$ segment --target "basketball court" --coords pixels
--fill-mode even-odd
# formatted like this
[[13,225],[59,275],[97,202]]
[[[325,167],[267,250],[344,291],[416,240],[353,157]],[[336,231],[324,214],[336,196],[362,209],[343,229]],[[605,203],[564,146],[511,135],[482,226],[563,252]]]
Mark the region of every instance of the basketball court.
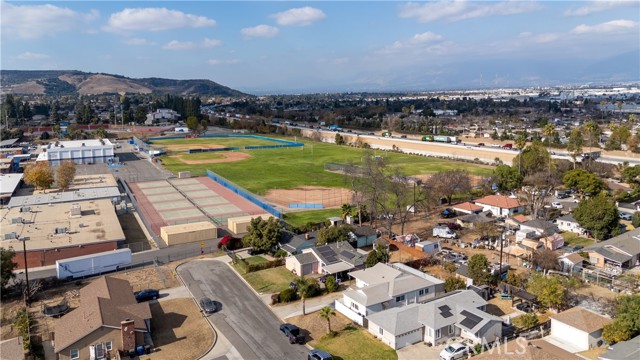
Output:
[[220,228],[226,228],[228,218],[241,216],[263,214],[263,209],[207,177],[199,177],[184,179],[173,179],[132,183],[128,184],[135,196],[141,211],[149,222],[155,234],[160,234],[160,228],[164,226],[203,221],[212,221]]

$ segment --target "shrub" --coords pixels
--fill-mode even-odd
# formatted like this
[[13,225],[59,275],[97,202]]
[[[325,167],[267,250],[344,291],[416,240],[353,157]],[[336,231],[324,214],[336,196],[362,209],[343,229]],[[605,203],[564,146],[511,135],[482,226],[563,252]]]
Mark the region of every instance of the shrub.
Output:
[[513,324],[522,329],[528,329],[535,326],[539,324],[539,323],[538,319],[535,313],[527,313],[529,314],[524,314],[513,319]]
[[325,286],[328,292],[333,292],[337,290],[338,288],[338,284],[337,284],[334,276],[328,276],[325,281]]
[[[284,265],[286,259],[282,258],[278,258],[278,259],[272,261],[260,263],[250,264],[246,265],[246,272],[254,272],[263,270],[280,266]],[[243,262],[245,262],[244,259]]]
[[292,302],[290,301],[295,301],[297,298],[297,294],[295,289],[288,288],[283,290],[282,290],[279,295],[279,301],[285,303]]
[[283,258],[289,255],[288,254],[285,250],[284,250],[280,249],[274,253],[273,256],[277,258]]
[[274,305],[280,302],[280,294],[272,294],[271,297],[271,305]]
[[449,272],[452,273],[454,273],[457,269],[456,265],[454,263],[450,262],[445,264],[444,265],[444,269]]

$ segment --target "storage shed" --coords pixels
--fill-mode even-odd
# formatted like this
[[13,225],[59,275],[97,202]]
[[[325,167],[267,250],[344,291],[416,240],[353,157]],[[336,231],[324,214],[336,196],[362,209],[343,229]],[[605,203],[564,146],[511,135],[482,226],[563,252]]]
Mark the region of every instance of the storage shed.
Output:
[[228,229],[235,234],[242,234],[247,232],[247,228],[250,224],[251,220],[254,218],[260,217],[264,220],[268,220],[270,218],[274,216],[270,214],[266,213],[265,214],[251,215],[238,217],[228,218]]
[[161,236],[167,245],[173,245],[209,240],[217,238],[217,228],[213,223],[206,221],[193,223],[167,226],[161,228]]

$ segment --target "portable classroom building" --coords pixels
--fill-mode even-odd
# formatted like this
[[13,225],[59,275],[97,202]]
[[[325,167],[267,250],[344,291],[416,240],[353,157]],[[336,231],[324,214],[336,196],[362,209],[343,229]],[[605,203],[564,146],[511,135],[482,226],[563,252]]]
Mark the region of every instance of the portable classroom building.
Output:
[[215,225],[208,221],[203,221],[201,222],[173,225],[161,227],[161,237],[167,245],[173,245],[196,242],[207,240],[211,240],[217,238],[217,229]]
[[77,278],[95,275],[116,270],[120,268],[131,264],[132,258],[130,249],[126,248],[111,251],[88,255],[70,258],[56,261],[56,270],[58,279]]
[[253,218],[261,217],[263,220],[267,220],[274,215],[266,213],[265,214],[251,215],[238,217],[228,218],[228,229],[235,234],[242,234],[247,232],[247,228]]

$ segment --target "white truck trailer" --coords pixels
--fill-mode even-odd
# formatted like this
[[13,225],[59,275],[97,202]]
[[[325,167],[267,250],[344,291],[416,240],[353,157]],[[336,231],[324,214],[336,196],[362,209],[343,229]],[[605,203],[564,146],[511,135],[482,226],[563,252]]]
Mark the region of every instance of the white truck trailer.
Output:
[[94,254],[70,258],[56,261],[57,279],[61,279],[77,278],[95,275],[107,272],[114,271],[131,264],[132,260],[131,249],[121,249]]
[[456,233],[451,230],[448,226],[437,226],[433,228],[433,232],[432,234],[434,237],[450,239],[453,239],[457,237]]

